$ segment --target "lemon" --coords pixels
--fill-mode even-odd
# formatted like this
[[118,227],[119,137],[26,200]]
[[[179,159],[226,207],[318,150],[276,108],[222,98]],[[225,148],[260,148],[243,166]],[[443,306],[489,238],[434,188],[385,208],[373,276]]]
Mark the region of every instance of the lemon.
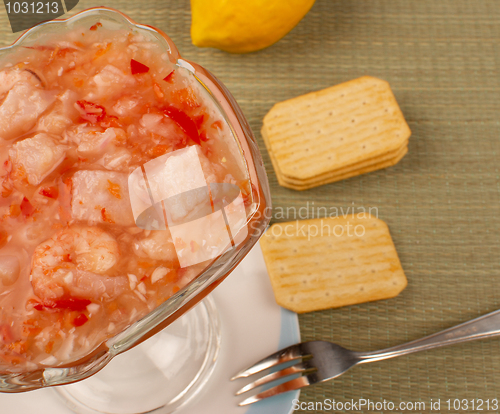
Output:
[[245,53],[259,50],[268,47],[282,38],[304,17],[313,5],[315,0],[191,0],[192,23],[191,28],[191,35],[193,44],[200,47],[212,47],[235,53]]

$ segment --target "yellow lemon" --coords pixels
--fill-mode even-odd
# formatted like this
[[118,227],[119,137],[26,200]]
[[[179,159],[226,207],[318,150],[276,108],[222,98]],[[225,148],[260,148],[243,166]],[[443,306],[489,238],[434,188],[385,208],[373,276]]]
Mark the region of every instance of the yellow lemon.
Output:
[[307,13],[313,5],[315,0],[191,0],[192,23],[191,28],[191,35],[193,44],[200,47],[212,47],[235,53],[247,53],[265,48],[276,42],[288,33]]

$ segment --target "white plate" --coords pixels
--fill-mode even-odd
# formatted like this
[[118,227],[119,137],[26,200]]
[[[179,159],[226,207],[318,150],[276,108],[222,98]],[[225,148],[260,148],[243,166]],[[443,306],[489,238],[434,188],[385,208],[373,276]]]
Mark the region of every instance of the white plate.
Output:
[[[205,388],[195,401],[177,412],[181,414],[218,414],[222,413],[241,414],[290,414],[292,410],[292,399],[298,399],[299,392],[291,392],[245,407],[236,406],[247,396],[235,397],[233,393],[249,381],[244,379],[230,382],[229,378],[237,372],[269,354],[289,345],[300,342],[298,319],[296,314],[285,310],[276,305],[260,248],[258,243],[240,265],[212,294],[218,309],[221,323],[222,335],[220,354],[213,374]],[[0,405],[2,413],[21,414],[32,412],[39,414],[68,414],[72,412],[61,403],[52,389],[44,389],[26,393],[14,394],[0,393]]]

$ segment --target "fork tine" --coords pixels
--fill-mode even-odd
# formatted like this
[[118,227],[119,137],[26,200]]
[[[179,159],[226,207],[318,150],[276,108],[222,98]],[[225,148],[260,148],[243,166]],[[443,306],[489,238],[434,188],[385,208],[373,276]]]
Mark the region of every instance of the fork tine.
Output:
[[301,355],[301,344],[296,344],[280,350],[273,354],[261,360],[255,364],[241,371],[231,378],[231,381],[240,378],[244,378],[280,364],[301,358],[308,355]]
[[302,388],[314,383],[314,379],[309,375],[305,375],[300,377],[279,385],[248,398],[239,403],[239,406],[245,406],[262,400],[263,399],[284,393]]
[[276,372],[268,374],[245,386],[235,393],[236,395],[240,395],[253,389],[259,386],[264,385],[275,380],[287,377],[298,373],[302,373],[307,370],[317,370],[313,367],[306,363],[299,363],[289,367],[288,367]]

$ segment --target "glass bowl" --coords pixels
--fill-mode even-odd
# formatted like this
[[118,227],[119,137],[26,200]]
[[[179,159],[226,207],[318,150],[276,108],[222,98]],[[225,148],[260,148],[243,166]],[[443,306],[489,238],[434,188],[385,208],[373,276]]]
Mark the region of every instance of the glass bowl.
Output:
[[66,30],[82,26],[87,28],[98,22],[109,28],[126,28],[146,36],[161,45],[172,64],[189,72],[193,78],[207,93],[212,103],[218,107],[229,127],[248,177],[250,192],[248,196],[250,201],[245,211],[245,222],[238,230],[239,239],[233,235],[234,243],[212,260],[202,273],[186,286],[144,317],[131,325],[119,334],[109,339],[83,358],[64,365],[37,369],[29,372],[0,372],[0,392],[22,392],[80,381],[98,372],[116,356],[134,347],[165,328],[207,296],[241,261],[257,241],[269,222],[271,203],[268,181],[256,141],[240,108],[225,86],[211,73],[195,63],[182,59],[176,47],[170,38],[160,30],[146,25],[138,24],[120,12],[106,7],[99,7],[83,11],[68,19],[45,22],[27,31],[11,46],[0,49],[0,62],[4,62],[21,51],[40,42],[47,36],[63,36]]

